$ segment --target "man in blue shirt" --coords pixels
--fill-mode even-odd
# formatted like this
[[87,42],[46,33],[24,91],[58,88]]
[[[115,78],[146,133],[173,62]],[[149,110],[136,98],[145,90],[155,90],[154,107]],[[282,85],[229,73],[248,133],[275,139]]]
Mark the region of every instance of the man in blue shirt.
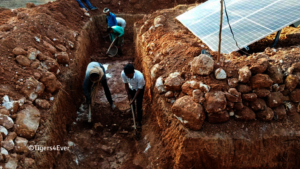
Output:
[[[111,12],[110,11],[108,8],[104,8],[103,13],[106,14],[106,23],[108,23],[108,28],[112,27],[113,26],[117,26],[117,22],[115,14],[114,14]],[[109,34],[110,40],[112,41],[114,40],[110,32]]]
[[[89,1],[90,0],[83,0],[88,6],[91,10],[97,10],[98,8],[93,6]],[[77,0],[77,2],[78,2],[80,7],[86,9],[84,10],[88,11],[88,8],[84,7],[86,6],[80,1],[82,0]]]
[[107,86],[107,81],[105,73],[105,69],[102,64],[101,64],[97,62],[90,62],[88,66],[86,71],[85,80],[84,78],[83,88],[84,94],[86,98],[86,103],[91,105],[93,96],[96,94],[97,89],[100,84],[99,83],[103,86],[105,93],[107,99],[110,104],[112,109],[114,109],[115,108],[108,85]]

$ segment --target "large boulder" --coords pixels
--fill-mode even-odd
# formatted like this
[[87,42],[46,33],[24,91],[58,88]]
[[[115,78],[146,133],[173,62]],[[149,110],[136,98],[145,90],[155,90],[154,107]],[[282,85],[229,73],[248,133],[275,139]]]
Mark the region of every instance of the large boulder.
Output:
[[283,83],[283,75],[282,70],[279,65],[273,65],[269,67],[268,70],[268,74],[274,83],[279,83],[277,84]]
[[247,93],[249,94],[244,94],[242,95],[242,99],[246,101],[252,102],[257,100],[257,95],[254,93]]
[[238,83],[238,79],[236,78],[230,78],[229,80],[228,78],[228,83],[229,87],[233,88],[237,87]]
[[23,67],[29,67],[31,65],[31,61],[26,57],[22,55],[18,55],[16,58],[16,61]]
[[45,86],[40,82],[35,79],[30,77],[31,78],[26,79],[25,84],[24,83],[22,90],[21,88],[21,93],[25,95],[26,97],[32,101],[33,101],[40,95],[44,92]]
[[266,107],[265,110],[261,111],[259,111],[256,115],[257,119],[264,121],[271,121],[273,119],[274,115],[274,113],[272,109],[268,107]]
[[205,101],[204,105],[206,112],[211,113],[216,113],[225,110],[227,103],[226,98],[224,92],[218,91],[216,92],[210,92],[205,94]]
[[44,74],[43,72],[41,79],[40,77],[40,81],[45,85],[47,91],[51,93],[52,93],[60,89],[61,85],[61,83],[59,82],[54,74],[50,72],[45,72]]
[[175,73],[171,73],[165,80],[165,83],[164,84],[166,88],[166,90],[171,91],[177,91],[181,90],[181,87],[184,82],[184,80],[181,76],[179,72],[173,72]]
[[250,86],[241,84],[237,87],[237,90],[241,93],[248,93],[252,91],[252,88]]
[[248,66],[244,66],[243,68],[239,69],[238,73],[239,75],[239,81],[243,83],[247,83],[249,80],[251,76],[251,71],[250,71]]
[[60,64],[69,64],[69,55],[65,52],[61,52],[56,54],[55,55],[57,59],[57,62]]
[[35,60],[37,57],[37,55],[41,52],[36,49],[31,47],[30,47],[27,52],[27,58],[31,60]]
[[59,65],[56,60],[52,59],[53,58],[48,58],[48,59],[43,62],[42,61],[42,66],[44,67],[49,71],[55,73],[53,74],[58,74],[60,73],[60,69]]
[[192,80],[190,81],[186,81],[182,86],[182,92],[191,96],[192,96],[192,94],[193,90],[198,88],[199,87],[199,83],[196,81]]
[[44,45],[46,50],[47,50],[53,54],[55,54],[57,52],[56,48],[47,42],[45,41],[43,41],[43,45]]
[[235,113],[235,119],[238,120],[248,121],[249,120],[254,120],[256,116],[254,112],[249,108],[245,106],[244,105],[243,109],[236,112]]
[[35,107],[30,105],[27,105],[26,107],[17,114],[16,123],[17,124],[16,131],[19,137],[20,136],[29,139],[33,138],[38,128],[40,119],[40,114],[39,110]]
[[201,105],[197,103],[194,102],[192,97],[188,96],[184,96],[176,100],[172,107],[172,111],[177,119],[181,122],[184,126],[193,130],[200,130],[205,119],[205,113]]
[[37,99],[36,98],[35,103],[38,108],[47,109],[51,108],[50,107],[50,104],[47,100],[43,99]]
[[240,91],[239,93],[235,88],[231,88],[228,90],[229,91],[225,93],[225,95],[228,101],[233,102],[242,102],[241,95]]
[[290,100],[294,102],[300,102],[300,89],[298,89],[294,90],[293,92],[291,92],[290,96]]
[[193,89],[192,96],[193,98],[196,103],[199,103],[203,104],[205,100],[204,95],[204,94],[201,90],[197,89],[195,89],[194,91]]
[[274,119],[277,120],[281,120],[285,118],[286,116],[286,110],[284,106],[282,105],[280,106],[279,106],[273,109],[274,115]]
[[28,140],[22,137],[17,137],[15,140],[15,145],[16,143],[15,149],[17,153],[23,153],[28,151],[27,145],[28,141]]
[[252,77],[251,78],[251,85],[253,89],[268,88],[270,88],[272,86],[273,82],[270,77],[266,74],[258,74]]
[[284,100],[285,100],[285,99],[282,93],[280,92],[272,92],[268,95],[267,100],[267,105],[272,108],[282,105]]
[[258,97],[262,98],[265,97],[266,97],[271,93],[270,90],[266,89],[255,89],[257,90],[253,90],[253,91],[257,96]]
[[197,57],[194,58],[191,64],[191,70],[194,74],[199,75],[208,75],[213,71],[214,67],[214,63],[213,59],[209,56],[204,54],[202,54]]
[[261,59],[258,59],[257,63],[253,64],[255,65],[252,65],[250,69],[252,73],[256,74],[265,72],[269,65],[268,59],[264,58],[260,58]]
[[157,78],[155,85],[155,86],[157,90],[160,94],[166,92],[166,91],[165,87],[163,83],[163,79],[164,78],[161,77]]
[[229,121],[230,117],[227,111],[220,111],[222,112],[214,113],[208,113],[208,122],[213,123],[223,123]]
[[285,86],[289,91],[293,91],[296,87],[297,86],[299,81],[297,76],[295,75],[291,75],[287,76],[287,77],[285,81]]
[[219,69],[216,69],[215,74],[216,79],[220,80],[225,79],[226,79],[227,76],[225,71],[221,68],[217,68]]
[[259,98],[254,101],[250,103],[250,108],[255,111],[260,111],[265,109],[266,108],[266,104],[264,100],[260,98]]
[[14,122],[9,116],[0,114],[0,125],[4,126],[6,129],[10,129],[14,126]]
[[[6,95],[5,95],[2,100],[2,106],[5,106],[3,107],[11,113],[9,114],[13,114],[16,113],[19,108],[20,105],[18,101],[15,101],[11,99]],[[5,113],[4,111],[1,112]]]

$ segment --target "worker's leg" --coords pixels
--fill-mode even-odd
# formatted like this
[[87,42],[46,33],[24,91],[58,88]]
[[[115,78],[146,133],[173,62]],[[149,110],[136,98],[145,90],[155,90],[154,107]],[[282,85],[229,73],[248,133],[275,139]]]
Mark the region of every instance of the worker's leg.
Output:
[[140,126],[141,126],[142,119],[143,115],[142,105],[143,103],[143,99],[145,87],[144,87],[137,97],[136,99],[137,105],[137,121]]
[[89,0],[83,0],[87,5],[90,9],[94,9],[95,7],[91,4]]
[[80,7],[86,9],[88,12],[88,10],[81,1],[82,0],[77,0],[78,3]]
[[102,85],[104,89],[106,97],[111,106],[112,106],[113,102],[112,98],[111,93],[108,86],[106,77],[102,79],[101,82]]
[[117,43],[118,49],[118,53],[119,55],[123,55],[122,49],[122,45],[124,38],[124,36],[122,36],[118,38],[118,45]]

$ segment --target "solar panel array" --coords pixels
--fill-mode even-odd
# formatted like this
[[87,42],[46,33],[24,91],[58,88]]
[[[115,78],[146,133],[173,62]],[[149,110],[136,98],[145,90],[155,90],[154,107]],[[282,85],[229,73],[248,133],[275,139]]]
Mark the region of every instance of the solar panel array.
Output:
[[[275,32],[300,20],[300,0],[225,0],[230,23],[231,26],[238,44],[241,48],[249,45]],[[221,7],[220,0],[210,0],[177,17],[178,20],[205,43],[208,45],[211,50],[218,51],[220,20],[220,9]],[[228,53],[239,50],[234,40],[229,27],[224,9],[223,15],[222,44],[221,53]]]

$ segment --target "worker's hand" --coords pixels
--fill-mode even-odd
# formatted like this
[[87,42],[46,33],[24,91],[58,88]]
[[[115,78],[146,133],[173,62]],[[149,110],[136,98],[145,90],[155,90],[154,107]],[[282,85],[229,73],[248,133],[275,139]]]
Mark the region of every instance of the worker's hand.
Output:
[[135,100],[130,100],[130,105],[133,105],[134,101]]

